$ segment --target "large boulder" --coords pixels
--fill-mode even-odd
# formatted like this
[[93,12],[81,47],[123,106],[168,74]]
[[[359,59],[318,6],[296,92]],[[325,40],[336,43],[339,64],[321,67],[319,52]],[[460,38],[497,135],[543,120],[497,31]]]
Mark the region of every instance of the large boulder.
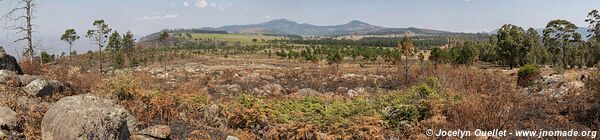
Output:
[[240,139],[234,136],[231,136],[231,135],[227,137],[226,140],[240,140]]
[[214,88],[215,92],[222,95],[226,95],[234,93],[239,93],[241,91],[241,87],[237,84],[232,84],[228,85],[219,85]]
[[11,128],[16,126],[17,120],[17,113],[11,109],[9,108],[4,107],[0,107],[0,128]]
[[28,84],[24,89],[25,92],[32,96],[51,96],[52,94],[64,91],[64,87],[60,82],[53,80],[40,79],[36,79]]
[[0,70],[9,70],[21,75],[23,74],[23,72],[21,68],[17,62],[16,58],[7,54],[2,46],[1,48],[0,46]]
[[158,126],[153,126],[145,129],[137,133],[139,134],[133,137],[135,137],[138,139],[169,139],[169,137],[171,133],[171,129],[169,126],[163,125],[156,125]]
[[0,85],[3,85],[11,87],[19,87],[21,84],[19,77],[15,72],[7,70],[0,70]]
[[136,120],[127,110],[120,106],[113,104],[110,100],[104,99],[89,94],[83,95],[73,96],[62,98],[51,106],[44,116],[41,125],[42,139],[49,140],[58,139],[56,140],[69,139],[101,139],[122,140],[129,139],[132,133],[130,132],[135,132]]
[[300,96],[317,96],[321,94],[321,93],[313,89],[309,88],[304,88],[293,94],[291,95]]
[[24,75],[19,75],[19,79],[22,85],[25,86],[32,82],[33,81],[39,79],[45,79],[44,77],[40,76]]
[[282,94],[285,90],[281,85],[277,84],[269,84],[265,85],[260,88],[254,88],[253,91],[254,92],[258,94],[261,94],[267,96],[278,96]]

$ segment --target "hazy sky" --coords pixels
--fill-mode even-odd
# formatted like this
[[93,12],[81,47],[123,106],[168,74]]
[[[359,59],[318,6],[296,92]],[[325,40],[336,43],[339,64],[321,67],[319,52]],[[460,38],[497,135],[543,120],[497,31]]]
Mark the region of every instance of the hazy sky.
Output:
[[[94,19],[105,19],[109,26],[122,33],[131,30],[138,37],[167,28],[218,27],[223,25],[256,23],[263,22],[273,19],[284,18],[302,23],[309,23],[317,25],[326,25],[343,24],[353,20],[360,20],[375,25],[390,27],[416,27],[459,32],[487,32],[495,29],[506,23],[516,24],[523,27],[531,27],[542,28],[549,20],[558,19],[566,19],[580,26],[587,26],[584,21],[588,12],[595,8],[600,8],[600,0],[38,0],[38,7],[34,21],[36,33],[34,37],[39,47],[55,53],[65,51],[65,43],[59,40],[60,35],[66,28],[75,28],[82,37],[75,46],[80,53],[93,48],[83,34],[89,30]],[[8,46],[7,51],[12,54],[18,51],[22,51],[19,44],[11,43],[13,33],[0,28],[0,46]],[[10,5],[10,0],[0,0],[0,12],[5,13]]]

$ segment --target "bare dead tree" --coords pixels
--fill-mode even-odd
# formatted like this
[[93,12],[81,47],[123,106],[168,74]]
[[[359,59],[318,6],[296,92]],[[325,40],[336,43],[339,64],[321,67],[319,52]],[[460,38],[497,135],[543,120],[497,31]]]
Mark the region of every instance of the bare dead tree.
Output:
[[11,0],[11,2],[16,2],[11,8],[8,13],[1,17],[0,19],[5,22],[5,29],[14,30],[16,34],[24,34],[23,37],[16,40],[13,42],[18,42],[25,41],[27,44],[27,48],[23,54],[31,60],[29,61],[33,61],[34,51],[34,47],[32,34],[33,32],[33,26],[32,21],[34,18],[33,13],[36,8],[36,4],[35,4],[34,0]]

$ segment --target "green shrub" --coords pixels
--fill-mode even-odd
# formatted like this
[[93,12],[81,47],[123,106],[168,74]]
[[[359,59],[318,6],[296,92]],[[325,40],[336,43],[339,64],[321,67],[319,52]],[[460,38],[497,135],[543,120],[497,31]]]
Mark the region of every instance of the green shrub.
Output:
[[114,78],[109,80],[106,85],[110,93],[114,96],[119,100],[128,100],[133,98],[133,95],[136,89],[137,89],[137,85],[133,78],[130,75],[126,74],[121,74],[119,75],[118,75]]
[[438,96],[438,92],[429,86],[430,85],[425,84],[421,84],[421,85],[415,88],[413,92],[413,93],[417,98],[418,99],[425,99],[431,96]]
[[193,98],[191,98],[193,102],[199,105],[204,106],[208,105],[210,101],[209,100],[206,96],[198,95],[194,96],[191,97]]
[[517,74],[518,75],[517,84],[524,87],[532,85],[535,79],[539,78],[541,72],[538,66],[534,65],[527,64],[520,68]]
[[384,119],[388,122],[389,126],[394,127],[392,128],[397,128],[400,126],[401,122],[406,121],[410,122],[411,121],[415,121],[419,119],[420,117],[419,109],[414,105],[398,105],[388,108],[386,114],[384,115]]

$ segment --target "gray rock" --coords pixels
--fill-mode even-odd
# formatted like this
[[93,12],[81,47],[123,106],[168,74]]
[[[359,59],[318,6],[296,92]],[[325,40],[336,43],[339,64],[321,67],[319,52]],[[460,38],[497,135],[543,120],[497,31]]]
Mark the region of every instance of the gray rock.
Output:
[[4,131],[0,130],[0,139],[7,139],[8,137]]
[[139,134],[152,137],[153,138],[164,139],[168,139],[171,133],[171,129],[169,126],[165,125],[158,125],[154,126],[147,128],[143,130],[138,133]]
[[349,90],[346,95],[349,97],[352,97],[350,98],[357,96],[358,94],[358,92],[354,90]]
[[241,72],[237,75],[241,75],[244,77],[239,77],[240,81],[245,82],[255,82],[263,80],[261,79],[261,75],[259,73],[255,73],[249,74],[247,76],[246,72]]
[[305,88],[300,90],[296,93],[296,95],[301,96],[313,96],[320,95],[321,93],[315,90],[309,88]]
[[226,140],[240,140],[240,139],[234,136],[231,136],[231,135],[227,137]]
[[241,87],[239,85],[235,84],[231,85],[219,85],[215,87],[216,92],[223,95],[226,95],[230,93],[237,93],[241,91]]
[[19,87],[21,84],[19,77],[15,72],[7,70],[0,70],[0,85],[5,85],[11,87]]
[[145,135],[134,135],[130,138],[133,140],[158,140],[160,139],[150,137]]
[[16,127],[17,123],[17,113],[11,109],[9,108],[4,107],[0,107],[0,127],[10,127],[8,128]]
[[562,75],[551,75],[549,76],[545,76],[542,78],[544,83],[545,84],[550,85],[554,84],[558,84],[562,82],[563,82],[564,78],[564,76]]
[[342,79],[351,80],[366,80],[367,78],[366,76],[358,74],[353,74],[349,73],[351,74],[346,74],[342,75],[341,79],[342,77]]
[[269,84],[262,86],[260,90],[254,90],[261,94],[268,96],[276,96],[281,95],[284,91],[285,90],[281,85],[277,84]]
[[7,70],[12,71],[20,75],[24,74],[23,73],[23,72],[17,61],[15,57],[9,55],[5,52],[3,47],[0,47],[0,70]]
[[203,117],[200,119],[203,119],[205,123],[212,127],[216,127],[219,128],[225,126],[226,126],[226,119],[222,111],[221,107],[215,104],[211,104],[213,105],[209,105],[203,112]]
[[25,75],[21,75],[20,74],[19,79],[22,85],[27,85],[33,81],[39,79],[44,79],[46,78],[39,76]]
[[127,110],[120,106],[113,104],[110,100],[104,99],[88,94],[82,95],[66,97],[61,99],[52,105],[44,115],[41,126],[42,139],[48,140],[59,139],[117,139],[122,140],[129,139],[131,135],[131,132],[135,132],[136,120]]
[[367,93],[367,89],[366,89],[363,87],[357,87],[357,88],[350,90],[347,92],[347,96],[350,97],[354,97],[360,95],[358,94],[363,94]]
[[60,83],[59,82],[54,80],[36,79],[27,85],[24,89],[25,92],[32,96],[51,96],[52,94],[64,91],[64,86]]
[[346,87],[338,87],[336,90],[336,92],[341,93],[346,93],[350,90]]

